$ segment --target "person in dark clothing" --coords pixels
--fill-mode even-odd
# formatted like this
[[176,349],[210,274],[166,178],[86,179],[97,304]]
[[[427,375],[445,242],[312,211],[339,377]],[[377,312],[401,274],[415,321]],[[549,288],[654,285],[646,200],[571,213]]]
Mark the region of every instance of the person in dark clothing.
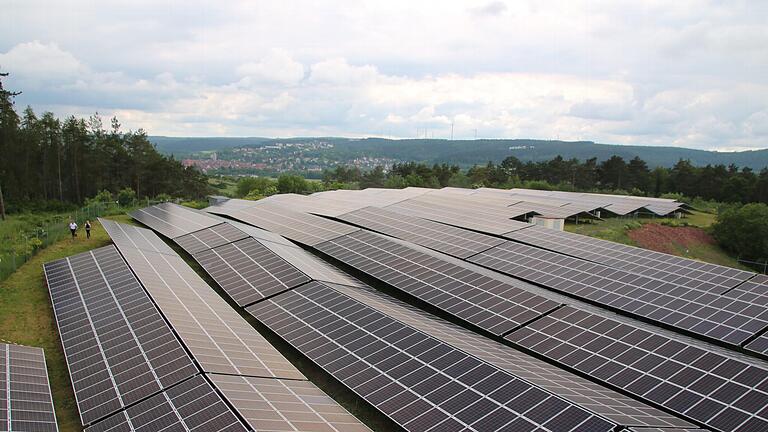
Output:
[[84,226],[86,231],[87,239],[90,239],[91,229],[91,225],[88,219],[86,221]]

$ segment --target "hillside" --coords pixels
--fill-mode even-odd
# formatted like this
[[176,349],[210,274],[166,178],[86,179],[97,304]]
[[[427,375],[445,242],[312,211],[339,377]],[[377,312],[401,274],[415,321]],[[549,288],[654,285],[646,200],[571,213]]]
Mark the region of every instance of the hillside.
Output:
[[356,139],[334,138],[296,138],[288,139],[248,138],[207,138],[159,137],[153,136],[149,139],[161,152],[181,157],[197,151],[230,149],[236,147],[256,147],[278,142],[299,142],[313,140],[321,140],[334,144],[334,149],[324,150],[329,158],[345,160],[364,156],[396,159],[404,161],[420,161],[430,163],[448,163],[457,164],[465,167],[490,161],[498,162],[511,155],[523,161],[545,161],[560,155],[567,159],[572,158],[583,160],[593,157],[604,160],[616,154],[627,160],[637,156],[646,161],[650,167],[661,166],[670,167],[680,159],[689,159],[694,165],[701,166],[709,164],[733,164],[758,170],[768,166],[768,149],[737,152],[717,152],[675,147],[635,146],[600,144],[588,141],[571,142],[552,140],[507,139],[499,140],[458,140],[424,139],[391,140],[378,138]]

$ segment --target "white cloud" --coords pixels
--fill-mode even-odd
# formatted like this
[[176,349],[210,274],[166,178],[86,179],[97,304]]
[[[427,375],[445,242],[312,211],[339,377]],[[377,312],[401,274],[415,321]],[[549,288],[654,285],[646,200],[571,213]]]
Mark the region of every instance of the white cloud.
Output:
[[257,62],[250,62],[242,64],[236,68],[236,73],[249,82],[268,82],[277,83],[285,85],[294,85],[301,81],[304,77],[304,66],[300,63],[296,61],[284,51],[280,50],[272,50],[268,55]]
[[768,10],[749,2],[710,3],[702,0],[631,2],[596,1],[512,2],[490,1],[454,2],[393,0],[386,2],[367,0],[353,4],[336,0],[282,2],[168,3],[158,12],[156,2],[114,3],[95,9],[87,0],[58,3],[29,0],[17,3],[0,15],[0,69],[12,73],[5,86],[24,92],[16,101],[61,114],[117,113],[126,127],[147,129],[150,133],[184,135],[389,135],[411,138],[417,129],[448,137],[453,122],[455,136],[510,137],[580,139],[631,144],[682,145],[704,148],[767,147],[768,80],[767,33]]

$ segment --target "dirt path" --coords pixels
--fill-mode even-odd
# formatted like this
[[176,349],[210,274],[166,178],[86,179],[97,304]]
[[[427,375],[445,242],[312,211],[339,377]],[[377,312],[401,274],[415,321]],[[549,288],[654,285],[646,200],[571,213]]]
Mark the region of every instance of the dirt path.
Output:
[[641,228],[633,229],[628,232],[628,236],[641,247],[666,253],[675,254],[680,248],[687,249],[703,244],[710,245],[716,245],[715,240],[707,233],[703,229],[694,227],[671,227],[658,224],[644,224]]

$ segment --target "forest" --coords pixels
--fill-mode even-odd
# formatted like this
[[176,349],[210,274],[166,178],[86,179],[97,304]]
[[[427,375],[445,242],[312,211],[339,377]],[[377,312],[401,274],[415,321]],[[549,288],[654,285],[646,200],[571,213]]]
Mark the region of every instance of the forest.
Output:
[[184,168],[179,161],[159,153],[143,131],[123,131],[118,120],[113,117],[107,127],[98,114],[85,119],[70,116],[62,120],[50,112],[36,114],[30,106],[18,114],[13,100],[18,93],[3,88],[0,80],[0,176],[0,193],[9,212],[32,208],[53,208],[63,203],[80,204],[104,190],[114,193],[129,186],[139,198],[166,194],[171,196],[196,198],[205,196],[208,191],[207,178],[197,170]]

